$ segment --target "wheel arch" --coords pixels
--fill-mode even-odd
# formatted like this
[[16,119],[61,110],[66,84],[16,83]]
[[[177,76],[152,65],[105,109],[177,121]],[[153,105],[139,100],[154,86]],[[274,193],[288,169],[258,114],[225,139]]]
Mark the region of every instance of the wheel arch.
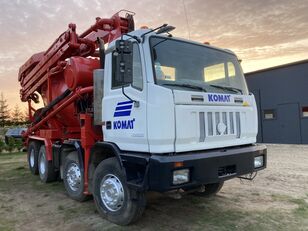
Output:
[[45,140],[43,138],[31,136],[31,137],[28,138],[26,143],[28,147],[31,142],[39,143],[41,146],[42,144],[46,145],[45,142]]
[[90,156],[88,168],[89,192],[90,190],[92,193],[92,186],[94,174],[96,167],[104,160],[115,156],[120,165],[121,169],[123,168],[123,164],[120,155],[120,149],[115,144],[107,142],[96,142],[92,147],[90,151]]
[[52,161],[52,141],[49,139],[44,138],[37,136],[29,136],[28,141],[27,139],[27,144],[32,141],[36,141],[44,144],[46,148],[47,159],[48,161]]
[[117,161],[119,162],[120,168],[124,171],[128,186],[128,187],[133,188],[138,191],[145,191],[148,187],[147,177],[148,175],[148,159],[149,157],[143,153],[144,155],[136,153],[124,152],[120,150],[116,144],[107,142],[99,142],[92,146],[91,152],[88,171],[89,191],[92,192],[92,186],[94,173],[96,168],[102,161],[111,157],[116,157]]
[[46,149],[47,159],[48,161],[52,161],[52,141],[49,139],[44,138],[36,136],[29,136],[27,141],[27,145],[32,141],[40,142],[40,143],[45,145]]

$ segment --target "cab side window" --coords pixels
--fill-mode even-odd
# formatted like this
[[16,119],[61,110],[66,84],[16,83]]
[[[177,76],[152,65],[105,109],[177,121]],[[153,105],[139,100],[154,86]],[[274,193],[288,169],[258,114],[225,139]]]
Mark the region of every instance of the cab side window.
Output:
[[[144,89],[143,88],[143,82],[142,69],[141,58],[139,48],[137,43],[133,43],[133,59],[132,57],[133,67],[132,66],[133,77],[132,86],[137,89],[140,90]],[[112,89],[122,87],[121,83],[119,83],[116,79],[116,71],[118,71],[118,69],[116,67],[117,64],[116,59],[118,57],[114,56],[113,55],[112,66]]]
[[138,90],[142,90],[143,88],[143,82],[142,71],[142,67],[140,53],[139,48],[137,43],[134,43],[133,46],[133,81],[132,86],[138,89]]

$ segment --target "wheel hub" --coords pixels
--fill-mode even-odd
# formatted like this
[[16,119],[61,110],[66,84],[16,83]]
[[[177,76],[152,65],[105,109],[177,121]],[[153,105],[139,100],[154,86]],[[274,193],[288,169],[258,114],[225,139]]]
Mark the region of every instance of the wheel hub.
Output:
[[118,211],[122,206],[124,202],[124,190],[121,181],[115,176],[111,174],[109,174],[105,176],[101,182],[100,187],[100,193],[101,199],[105,206],[111,211]]
[[30,165],[33,169],[35,163],[34,156],[34,149],[32,149],[30,153]]
[[46,163],[45,159],[45,155],[43,153],[40,158],[39,169],[40,169],[40,173],[43,175],[44,175],[46,170],[45,167],[45,161]]
[[80,169],[78,165],[74,163],[73,163],[68,166],[68,170],[66,176],[67,182],[69,186],[72,191],[76,191],[80,188],[81,182],[81,173]]

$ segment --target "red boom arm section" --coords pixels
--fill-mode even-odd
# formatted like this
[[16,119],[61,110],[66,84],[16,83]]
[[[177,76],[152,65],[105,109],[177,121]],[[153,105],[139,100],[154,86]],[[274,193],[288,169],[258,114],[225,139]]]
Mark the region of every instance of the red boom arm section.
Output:
[[47,51],[35,54],[20,68],[18,80],[19,80],[22,88],[20,91],[21,100],[25,102],[32,99],[32,100],[36,101],[37,96],[33,95],[36,91],[40,93],[42,85],[47,82],[49,76],[58,72],[65,66],[64,60],[73,56],[85,57],[94,55],[95,50],[98,46],[96,42],[97,38],[101,38],[106,43],[108,43],[122,35],[131,31],[134,30],[134,23],[132,14],[127,14],[126,17],[120,17],[118,13],[109,19],[96,18],[96,23],[80,35],[76,33],[76,24],[69,24],[68,29],[51,45]]

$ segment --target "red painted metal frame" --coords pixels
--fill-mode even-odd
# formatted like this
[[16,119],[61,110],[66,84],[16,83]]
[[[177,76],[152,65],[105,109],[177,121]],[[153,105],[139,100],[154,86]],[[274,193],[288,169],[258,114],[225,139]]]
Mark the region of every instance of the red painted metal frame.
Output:
[[33,136],[29,136],[28,139],[35,140],[43,141],[46,148],[46,150],[47,160],[50,161],[52,160],[52,143],[50,139],[43,138],[39,136],[35,136],[35,135]]
[[84,175],[84,192],[85,194],[89,194],[88,189],[88,171],[90,156],[91,147],[99,140],[103,138],[95,131],[95,129],[93,125],[93,119],[91,114],[80,114],[80,118],[83,125],[82,124],[81,131],[81,144],[84,150],[84,170],[85,168]]
[[[88,169],[90,157],[90,151],[92,146],[98,141],[103,139],[101,129],[98,130],[93,124],[93,118],[92,114],[88,113],[81,113],[80,116],[81,126],[79,131],[81,136],[81,144],[84,150],[84,194],[90,194],[88,191]],[[34,126],[29,128],[26,133],[23,134],[24,137],[27,137],[27,143],[30,140],[38,140],[43,141],[46,147],[46,152],[48,161],[52,161],[52,146],[53,140],[36,135],[35,131],[40,131],[39,129],[49,120],[55,116],[68,105],[75,101],[77,99],[81,97],[85,94],[93,92],[93,87],[87,87],[85,88],[78,88],[63,102],[62,102],[60,106],[55,109]]]
[[33,126],[28,128],[28,129],[25,134],[24,132],[24,137],[31,135],[35,131],[39,129],[44,124],[67,106],[73,102],[78,98],[79,98],[84,94],[93,92],[93,87],[87,87],[85,88],[78,88],[65,100],[55,109],[44,117],[42,120]]
[[[41,111],[36,111],[31,104],[32,101],[36,102],[38,98],[37,94],[41,95],[45,104],[49,104],[57,97],[62,94],[68,87],[64,80],[67,75],[64,70],[70,63],[66,60],[74,56],[86,58],[90,56],[97,57],[96,50],[98,47],[97,39],[101,38],[105,43],[109,43],[124,34],[134,30],[133,14],[128,14],[124,17],[120,17],[119,12],[107,19],[96,18],[96,22],[84,32],[79,35],[76,32],[76,24],[69,24],[68,29],[58,37],[50,47],[45,52],[41,52],[33,55],[24,65],[20,67],[18,79],[21,85],[20,95],[21,101],[28,103],[29,120],[33,123],[23,135],[26,140],[26,145],[32,139],[44,142],[46,147],[47,159],[52,161],[52,144],[56,141],[62,142],[67,139],[80,139],[82,147],[84,151],[84,164],[85,170],[84,183],[85,181],[84,193],[89,195],[88,188],[88,169],[90,157],[90,150],[94,143],[103,139],[101,127],[100,128],[93,126],[93,117],[92,113],[87,111],[83,112],[78,115],[78,111],[76,102],[85,99],[93,98],[93,86],[86,85],[82,87],[78,85],[71,93],[54,106],[38,121],[33,117],[39,118],[35,114],[40,115]],[[90,63],[87,69],[80,63],[80,73],[85,73],[81,71],[96,69]],[[68,121],[61,121],[61,118],[72,118]]]

